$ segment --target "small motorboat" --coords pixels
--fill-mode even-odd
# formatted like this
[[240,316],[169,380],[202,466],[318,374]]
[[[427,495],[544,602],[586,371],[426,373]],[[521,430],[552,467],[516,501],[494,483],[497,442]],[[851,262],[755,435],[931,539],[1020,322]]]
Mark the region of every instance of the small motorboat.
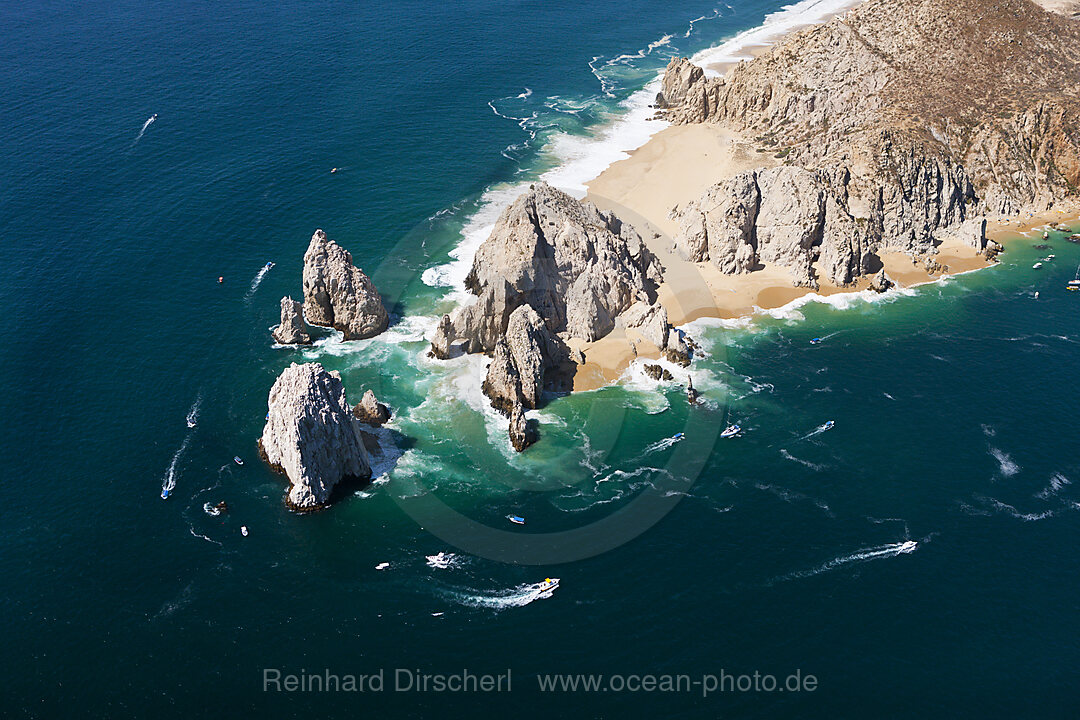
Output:
[[250,534],[246,525],[242,525],[244,526],[241,526],[241,532],[242,536],[246,537]]
[[160,495],[161,499],[165,500],[169,498],[171,491],[169,488],[162,488]]
[[1042,262],[1037,262],[1032,265],[1033,269],[1038,269],[1042,268],[1043,264]]
[[381,571],[386,569],[390,567],[390,563],[386,562],[378,563],[375,567],[376,570]]
[[822,426],[822,430],[825,431],[832,429],[835,426],[835,422],[833,420],[829,420]]
[[1055,259],[1056,258],[1056,254],[1050,254],[1043,260],[1047,261],[1051,261]]
[[810,344],[818,344],[822,342],[823,338],[819,337],[815,337],[817,338],[813,338],[810,340]]
[[158,118],[158,114],[156,113],[154,113],[151,118],[151,120],[155,120]]
[[338,172],[339,168],[335,167],[330,170],[331,174],[334,174]]
[[684,439],[685,435],[683,432],[677,432],[673,437],[673,439],[678,440]]
[[1073,292],[1080,291],[1080,265],[1078,265],[1077,271],[1074,280],[1067,282],[1066,289]]
[[217,280],[218,283],[221,284],[223,283],[223,276],[219,276]]
[[1048,231],[1044,231],[1043,236],[1042,236],[1044,240],[1049,239],[1049,235]]
[[523,525],[525,524],[525,520],[523,517],[511,514],[506,516],[507,519],[514,524]]
[[902,543],[896,550],[900,553],[909,553],[915,550],[918,544],[916,541],[909,540]]
[[733,437],[737,435],[741,432],[741,427],[737,424],[732,424],[725,429],[721,433],[721,438],[728,438]]
[[542,583],[537,584],[537,590],[542,593],[551,592],[559,587],[560,579],[556,578],[555,579],[547,578]]
[[234,456],[233,460],[236,464],[241,466],[244,465],[244,461],[238,456]]
[[272,262],[267,262],[265,266],[267,268],[265,269],[270,269],[276,264],[271,261]]

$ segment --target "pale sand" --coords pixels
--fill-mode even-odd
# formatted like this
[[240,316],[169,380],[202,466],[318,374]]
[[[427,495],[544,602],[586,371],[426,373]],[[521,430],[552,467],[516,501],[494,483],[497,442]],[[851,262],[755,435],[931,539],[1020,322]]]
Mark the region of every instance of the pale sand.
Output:
[[[675,251],[672,239],[678,228],[668,216],[674,207],[699,197],[707,187],[743,170],[779,164],[770,153],[756,153],[747,140],[730,131],[706,123],[665,128],[625,160],[613,164],[588,185],[587,199],[634,225],[665,268],[665,282],[657,292],[672,325],[681,325],[703,317],[724,318],[747,317],[784,306],[815,291],[793,286],[791,272],[781,267],[767,265],[745,275],[724,275],[711,263],[690,263]],[[574,390],[594,389],[618,381],[634,359],[659,359],[659,349],[621,326],[595,343],[574,343],[586,356],[574,379]],[[987,235],[1001,243],[1052,222],[1068,222],[1080,215],[1080,205],[1063,205],[1058,209],[1022,218],[1009,218],[989,224]],[[887,275],[903,288],[936,281],[940,276],[931,275],[905,253],[893,252],[880,256]],[[948,275],[979,269],[990,264],[971,249],[950,238],[940,243],[935,260],[946,267]],[[860,278],[854,286],[842,287],[823,281],[817,294],[823,296],[861,291],[869,286],[869,277]]]

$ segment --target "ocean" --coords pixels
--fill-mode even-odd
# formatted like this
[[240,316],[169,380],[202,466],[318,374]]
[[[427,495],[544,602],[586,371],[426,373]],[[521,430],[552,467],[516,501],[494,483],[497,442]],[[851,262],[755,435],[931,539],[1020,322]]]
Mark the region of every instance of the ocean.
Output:
[[[7,611],[1,714],[12,717],[465,716],[506,711],[517,717],[1069,717],[1077,697],[1080,471],[1075,436],[1080,298],[1063,290],[1080,265],[1080,249],[1062,233],[1013,239],[999,266],[881,297],[847,295],[796,303],[750,321],[696,321],[688,329],[705,351],[689,370],[704,402],[691,409],[680,382],[658,385],[633,372],[618,386],[552,399],[536,413],[542,440],[520,456],[479,390],[483,359],[428,360],[425,339],[439,316],[461,302],[470,258],[504,204],[540,178],[573,192],[663,125],[646,119],[658,74],[673,55],[732,56],[749,43],[836,9],[827,2],[547,2],[377,3],[84,1],[0,6],[0,232],[0,297],[14,331],[0,351],[2,393],[0,596]],[[256,449],[272,381],[288,363],[311,361],[341,371],[352,402],[369,387],[395,410],[372,485],[350,489],[327,511],[300,516],[283,507],[285,481],[260,463]],[[394,320],[384,336],[348,344],[326,332],[307,350],[272,347],[280,297],[301,297],[302,255],[316,227],[343,244],[380,287]],[[268,688],[273,674],[385,677],[385,687],[352,693]],[[421,688],[421,675],[510,675],[508,692]],[[598,677],[596,689],[544,691],[544,678],[577,673]],[[718,437],[730,422],[744,428],[739,438]],[[561,579],[553,594],[537,589],[546,577]]]

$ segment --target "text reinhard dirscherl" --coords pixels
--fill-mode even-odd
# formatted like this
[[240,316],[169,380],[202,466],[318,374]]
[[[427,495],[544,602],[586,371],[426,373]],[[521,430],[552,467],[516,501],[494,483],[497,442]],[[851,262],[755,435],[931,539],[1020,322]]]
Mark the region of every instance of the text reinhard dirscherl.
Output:
[[[513,690],[511,668],[502,673],[475,673],[467,669],[445,673],[430,673],[415,669],[398,668],[393,670],[380,669],[370,674],[339,674],[326,669],[322,671],[287,671],[277,668],[263,668],[262,673],[263,692],[307,693],[337,692],[360,693],[402,692],[467,693],[509,692]],[[760,672],[733,674],[721,669],[718,674],[539,674],[535,676],[537,685],[532,688],[546,693],[647,692],[700,693],[704,698],[714,693],[789,692],[814,692],[818,687],[817,676],[797,670],[784,677]]]

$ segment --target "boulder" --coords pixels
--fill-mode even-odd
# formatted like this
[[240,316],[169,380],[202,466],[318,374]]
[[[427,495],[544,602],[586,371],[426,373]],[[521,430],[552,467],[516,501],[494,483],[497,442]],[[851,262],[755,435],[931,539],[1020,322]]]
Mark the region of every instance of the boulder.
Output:
[[663,352],[663,357],[669,361],[684,367],[689,366],[691,361],[691,356],[689,348],[687,344],[678,330],[670,329],[666,348]]
[[449,315],[445,313],[437,326],[431,345],[430,355],[438,359],[448,359],[450,356],[450,347],[456,338],[453,324]]
[[360,402],[353,409],[354,415],[362,422],[369,425],[378,427],[389,421],[391,414],[389,407],[383,403],[378,401],[373,391],[369,389],[365,391]]
[[958,232],[959,239],[966,245],[974,248],[977,253],[983,253],[986,249],[987,244],[986,231],[987,221],[984,215],[983,217],[973,218],[966,221],[960,225]]
[[306,345],[312,342],[310,336],[304,332],[303,315],[303,305],[289,297],[282,297],[280,306],[281,316],[280,324],[274,327],[271,332],[276,342],[283,345]]
[[509,436],[513,446],[516,451],[521,452],[537,441],[538,435],[534,425],[525,417],[522,405],[518,404],[511,409],[510,414]]
[[388,324],[388,314],[372,281],[358,268],[354,266],[351,254],[335,242],[328,239],[324,231],[318,229],[313,236],[305,256],[303,273],[304,309],[308,321],[313,324],[329,326],[342,331],[346,340],[362,339],[374,336],[385,330]]
[[549,335],[544,322],[530,305],[522,305],[511,314],[504,337],[498,341],[482,387],[483,391],[491,400],[492,406],[508,414],[514,406],[537,408],[544,385],[545,365],[550,364],[549,351]]
[[636,330],[647,340],[661,350],[666,347],[670,327],[668,323],[666,309],[659,303],[648,304],[640,302],[632,306],[620,316],[626,328]]
[[872,277],[870,283],[869,288],[879,293],[884,293],[895,284],[886,276],[884,268],[882,268],[879,272]]
[[671,372],[662,366],[657,364],[644,364],[644,371],[647,376],[656,381],[672,381],[674,378]]
[[341,481],[348,478],[364,480],[370,477],[370,459],[361,434],[360,422],[352,413],[346,399],[345,388],[338,373],[326,371],[320,363],[310,363],[299,365],[294,363],[284,370],[274,384],[269,394],[267,419],[259,442],[260,454],[272,468],[287,475],[291,484],[286,500],[288,506],[298,510],[312,510],[325,506],[334,487]]

